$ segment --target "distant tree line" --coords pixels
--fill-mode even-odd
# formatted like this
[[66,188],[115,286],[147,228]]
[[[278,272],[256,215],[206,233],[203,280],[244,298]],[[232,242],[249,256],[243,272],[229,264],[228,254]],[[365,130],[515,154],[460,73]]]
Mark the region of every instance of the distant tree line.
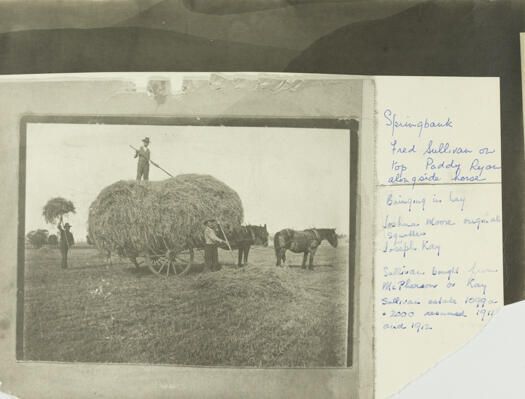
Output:
[[49,234],[48,230],[42,229],[37,229],[29,232],[26,236],[27,242],[37,249],[42,247],[45,245],[53,246],[54,247],[58,246],[58,239],[57,235],[53,234]]

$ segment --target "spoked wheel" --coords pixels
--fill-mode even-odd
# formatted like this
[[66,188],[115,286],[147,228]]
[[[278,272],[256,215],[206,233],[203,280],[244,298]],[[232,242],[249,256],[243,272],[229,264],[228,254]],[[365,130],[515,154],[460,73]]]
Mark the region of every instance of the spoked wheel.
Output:
[[152,273],[160,277],[161,276],[169,277],[170,274],[175,274],[173,269],[173,265],[169,258],[165,256],[157,256],[148,259],[147,264]]
[[193,264],[194,252],[192,250],[176,253],[169,251],[164,255],[149,258],[147,264],[149,268],[155,275],[168,277],[172,274],[185,275],[190,271]]
[[178,275],[183,276],[189,273],[194,263],[194,253],[193,249],[188,249],[190,250],[183,251],[173,255],[174,261],[173,260],[174,267]]

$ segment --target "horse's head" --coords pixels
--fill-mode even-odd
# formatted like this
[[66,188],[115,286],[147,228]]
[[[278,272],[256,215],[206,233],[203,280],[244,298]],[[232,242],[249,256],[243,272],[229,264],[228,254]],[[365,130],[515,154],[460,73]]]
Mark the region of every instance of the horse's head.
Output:
[[252,235],[254,239],[254,245],[258,245],[267,247],[268,245],[268,239],[269,235],[267,229],[266,224],[263,226],[256,226],[252,225],[246,226],[249,228]]
[[335,248],[338,244],[338,238],[335,229],[328,229],[327,235],[326,237],[331,246]]

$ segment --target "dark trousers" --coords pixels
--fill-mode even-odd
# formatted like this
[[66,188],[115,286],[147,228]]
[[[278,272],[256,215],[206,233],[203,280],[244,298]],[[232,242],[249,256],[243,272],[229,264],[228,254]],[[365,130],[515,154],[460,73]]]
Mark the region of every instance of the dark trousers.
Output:
[[61,267],[64,269],[66,269],[68,266],[67,262],[68,248],[62,248],[60,249],[62,257]]
[[136,180],[141,180],[141,178],[146,181],[149,180],[149,163],[139,163],[137,169],[137,175]]
[[218,261],[218,249],[217,245],[211,244],[206,244],[204,248],[205,265],[208,269],[213,270],[219,270],[220,268]]

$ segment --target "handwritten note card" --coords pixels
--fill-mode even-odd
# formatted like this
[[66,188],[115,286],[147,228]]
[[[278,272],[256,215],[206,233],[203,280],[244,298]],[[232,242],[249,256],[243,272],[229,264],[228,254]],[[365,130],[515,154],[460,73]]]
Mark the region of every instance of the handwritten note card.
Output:
[[376,170],[377,182],[375,242],[375,299],[376,397],[383,398],[393,394],[472,338],[503,304],[500,125],[499,112],[499,81],[493,78],[385,78],[376,80]]

